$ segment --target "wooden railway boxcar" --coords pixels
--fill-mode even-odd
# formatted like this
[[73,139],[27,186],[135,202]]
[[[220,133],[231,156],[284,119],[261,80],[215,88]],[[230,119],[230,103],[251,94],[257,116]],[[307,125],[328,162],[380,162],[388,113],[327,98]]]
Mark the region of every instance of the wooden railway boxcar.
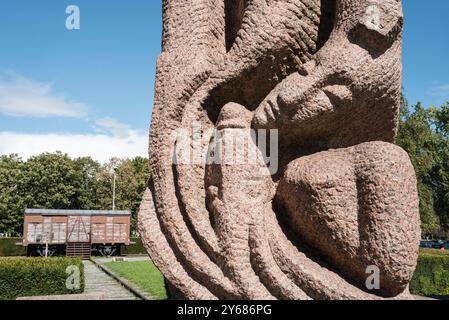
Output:
[[30,255],[49,255],[64,254],[70,256],[90,256],[92,252],[98,252],[103,255],[110,255],[119,254],[121,245],[130,245],[130,219],[131,215],[129,211],[78,210],[26,209],[24,223],[24,238],[23,243]]

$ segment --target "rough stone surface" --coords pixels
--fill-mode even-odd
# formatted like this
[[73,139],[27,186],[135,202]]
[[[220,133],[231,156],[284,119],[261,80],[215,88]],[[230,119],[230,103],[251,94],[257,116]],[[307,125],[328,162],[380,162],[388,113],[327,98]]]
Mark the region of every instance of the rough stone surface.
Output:
[[[401,94],[402,3],[398,0],[163,0],[163,51],[158,61],[155,102],[150,139],[150,158],[153,174],[139,212],[140,233],[150,256],[163,273],[178,297],[189,299],[412,299],[407,288],[416,264],[420,236],[418,202],[414,170],[406,153],[392,144],[396,133]],[[250,129],[276,129],[279,135],[278,172],[270,172],[261,151],[256,148]],[[205,162],[173,162],[175,153],[199,155],[209,160],[215,157],[216,146],[229,150],[236,160],[255,149],[255,161],[249,163]],[[194,123],[201,125],[201,132],[214,128],[218,134],[195,143],[181,143],[174,138],[176,130],[187,129],[191,131]],[[380,290],[369,290],[366,286],[367,268],[376,266],[380,273]],[[245,146],[245,151],[232,149],[234,142]]]
[[322,253],[336,266],[348,276],[360,280],[362,286],[366,276],[366,266],[377,266],[380,270],[382,287],[386,294],[399,294],[405,290],[415,267],[416,259],[416,247],[409,244],[416,244],[416,236],[419,232],[416,210],[419,204],[416,197],[416,180],[412,166],[406,153],[398,147],[384,142],[373,142],[358,145],[350,148],[326,151],[298,159],[289,164],[278,190],[278,201],[285,207],[293,228],[303,241]]

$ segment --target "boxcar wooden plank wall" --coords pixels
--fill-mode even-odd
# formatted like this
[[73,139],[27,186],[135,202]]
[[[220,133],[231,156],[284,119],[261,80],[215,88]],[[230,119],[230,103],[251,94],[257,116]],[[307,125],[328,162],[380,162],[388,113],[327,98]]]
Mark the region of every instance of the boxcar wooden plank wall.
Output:
[[92,216],[92,243],[97,244],[114,244],[118,243],[129,244],[130,222],[130,216],[119,216],[115,217],[109,216]]
[[64,244],[66,243],[67,233],[67,217],[52,217],[52,235],[53,235],[52,239],[52,243],[55,244]]
[[37,239],[39,239],[42,237],[43,229],[43,217],[41,216],[25,216],[24,231],[24,244],[27,245],[27,243],[37,243]]
[[92,233],[91,231],[92,239],[92,243],[107,243],[105,242],[106,234],[106,217],[104,216],[93,216],[92,219]]
[[67,232],[67,217],[52,217],[32,216],[28,216],[25,218],[24,231],[24,244],[33,244],[44,243],[48,240],[48,244],[63,244],[66,242]]

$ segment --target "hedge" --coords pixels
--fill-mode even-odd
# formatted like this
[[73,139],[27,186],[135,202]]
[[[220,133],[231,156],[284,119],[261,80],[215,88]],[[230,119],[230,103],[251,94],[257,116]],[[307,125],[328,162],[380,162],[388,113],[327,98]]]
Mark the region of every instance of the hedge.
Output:
[[26,256],[26,248],[22,246],[17,245],[15,244],[20,243],[22,242],[22,238],[0,238],[0,257],[11,256]]
[[[0,300],[14,300],[19,297],[30,296],[59,295],[84,293],[84,267],[82,261],[76,258],[34,258],[16,257],[14,258],[0,258]],[[77,289],[67,289],[66,282],[70,275],[66,271],[69,266],[76,266],[80,272],[80,287]]]
[[449,296],[449,256],[447,252],[435,250],[422,250],[418,260],[418,264],[410,286],[410,289],[413,294],[425,296]]
[[147,254],[147,253],[140,238],[131,238],[131,242],[134,243],[128,246],[124,246],[121,251],[121,253],[126,255],[143,254]]

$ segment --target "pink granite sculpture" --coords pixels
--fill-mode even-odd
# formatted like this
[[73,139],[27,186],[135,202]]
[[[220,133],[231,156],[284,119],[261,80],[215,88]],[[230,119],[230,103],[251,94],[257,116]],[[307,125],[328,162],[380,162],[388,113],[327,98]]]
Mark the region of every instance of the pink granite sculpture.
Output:
[[[148,253],[165,276],[173,295],[189,299],[411,299],[408,287],[417,261],[420,225],[415,173],[407,154],[393,143],[397,128],[401,90],[402,66],[401,58],[403,17],[401,0],[163,0],[163,51],[158,61],[155,102],[150,139],[150,157],[153,174],[139,212],[139,229]],[[260,144],[261,132],[267,133],[270,158]]]

